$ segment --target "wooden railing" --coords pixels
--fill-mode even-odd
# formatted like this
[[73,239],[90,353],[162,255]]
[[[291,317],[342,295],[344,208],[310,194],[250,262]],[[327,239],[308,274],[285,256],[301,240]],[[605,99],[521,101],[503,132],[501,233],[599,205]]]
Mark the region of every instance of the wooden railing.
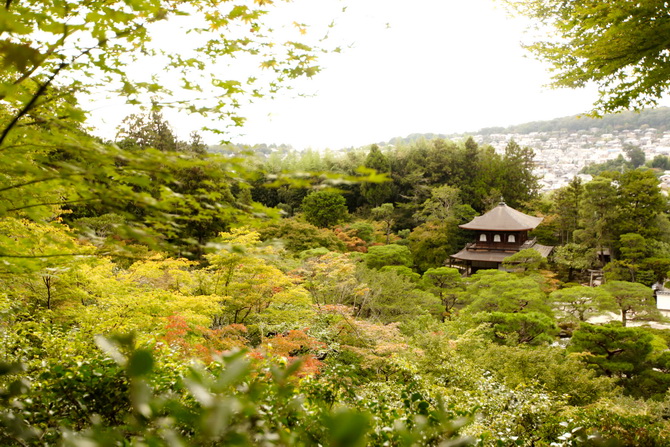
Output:
[[536,238],[531,240],[526,240],[523,244],[503,242],[487,242],[477,241],[467,244],[466,245],[466,249],[473,250],[489,250],[512,251],[518,251],[522,249],[531,247],[536,243]]

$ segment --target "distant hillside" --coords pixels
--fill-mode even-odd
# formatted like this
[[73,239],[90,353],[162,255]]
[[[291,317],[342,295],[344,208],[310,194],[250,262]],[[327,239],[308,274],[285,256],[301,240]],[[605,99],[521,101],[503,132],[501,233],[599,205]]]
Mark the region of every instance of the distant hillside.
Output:
[[439,134],[429,133],[415,133],[403,138],[401,137],[396,137],[390,140],[386,143],[380,144],[383,145],[388,144],[395,145],[411,143],[411,142],[422,139],[430,140],[437,139],[449,139],[454,137],[458,135]]
[[390,140],[388,144],[408,143],[423,138],[427,139],[444,138],[451,139],[469,135],[514,134],[529,134],[535,132],[562,132],[573,133],[581,131],[590,131],[595,128],[597,133],[608,133],[614,130],[636,129],[648,127],[657,129],[659,131],[670,131],[670,107],[645,110],[641,112],[626,112],[618,114],[607,115],[602,118],[592,118],[584,116],[574,116],[558,118],[547,121],[537,121],[506,127],[488,127],[477,131],[458,134],[412,134],[404,138],[397,137]]
[[548,121],[538,121],[512,126],[506,128],[498,127],[485,128],[475,133],[485,135],[495,133],[511,133],[528,134],[534,132],[545,132],[560,131],[575,132],[596,128],[604,132],[615,130],[636,129],[644,127],[654,128],[660,131],[670,130],[670,108],[664,107],[662,108],[645,110],[641,112],[627,112],[596,118],[574,116],[559,118]]
[[276,145],[278,144],[257,144],[253,145],[237,144],[231,144],[227,145],[210,145],[207,150],[211,153],[216,153],[229,156],[242,154],[246,152],[249,153],[254,153],[262,157],[266,157],[275,152],[286,153],[294,150],[292,146],[284,144]]

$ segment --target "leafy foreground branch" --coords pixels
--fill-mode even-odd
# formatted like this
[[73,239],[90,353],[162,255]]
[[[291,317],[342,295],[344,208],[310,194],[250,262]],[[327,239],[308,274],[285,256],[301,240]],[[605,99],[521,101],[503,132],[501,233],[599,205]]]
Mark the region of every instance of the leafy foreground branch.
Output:
[[[373,414],[356,401],[353,390],[338,390],[338,383],[324,383],[309,377],[300,377],[301,361],[280,365],[251,358],[241,351],[227,354],[205,367],[192,364],[181,377],[168,369],[156,367],[151,350],[134,348],[134,337],[117,337],[110,339],[100,337],[97,342],[109,357],[98,356],[81,362],[75,367],[61,366],[40,374],[32,388],[19,364],[0,364],[0,374],[7,384],[0,392],[0,442],[4,445],[112,446],[309,445],[353,446],[362,445],[472,445],[472,439],[459,436],[457,431],[467,422],[469,414],[451,410],[422,396],[411,381],[402,385],[400,406],[392,406],[379,399]],[[61,426],[53,427],[48,421],[58,418]],[[50,383],[49,390],[41,389],[44,383]]]
[[[414,362],[394,356],[384,361],[379,357],[363,369],[356,366],[354,351],[344,349],[337,355],[339,362],[315,374],[309,367],[309,358],[292,362],[245,351],[229,352],[206,364],[185,364],[176,349],[135,347],[134,337],[97,338],[97,345],[104,351],[44,363],[37,369],[28,365],[0,363],[0,446],[217,446],[222,445],[321,446],[456,446],[475,445],[498,446],[581,446],[668,445],[660,419],[616,410],[616,406],[640,403],[611,400],[581,407],[568,406],[557,396],[529,383],[501,384],[495,368],[509,368],[505,375],[527,382],[527,373],[545,382],[547,366],[563,355],[557,350],[524,352],[504,346],[484,346],[474,333],[466,334],[461,348],[443,344],[445,334],[434,332],[432,340],[422,346],[426,357]],[[575,374],[577,367],[575,358],[563,360],[554,380],[567,380],[576,391],[591,389],[587,402],[604,393],[589,376]],[[465,360],[471,356],[488,359],[484,375]],[[446,347],[437,351],[433,343]]]

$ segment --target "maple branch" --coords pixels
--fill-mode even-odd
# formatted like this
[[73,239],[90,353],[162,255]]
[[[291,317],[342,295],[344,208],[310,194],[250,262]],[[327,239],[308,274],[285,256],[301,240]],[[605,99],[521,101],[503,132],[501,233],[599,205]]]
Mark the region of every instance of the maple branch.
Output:
[[3,253],[0,252],[0,258],[14,258],[29,259],[42,258],[65,257],[88,256],[92,256],[92,253],[65,253],[53,254],[31,255],[15,255]]
[[33,184],[38,183],[54,180],[60,179],[64,177],[68,177],[82,174],[74,173],[72,174],[63,174],[59,176],[49,177],[38,179],[31,180],[26,182],[12,185],[2,188],[0,188],[0,193],[6,191],[19,188]]
[[22,206],[5,210],[7,212],[12,212],[30,208],[43,206],[58,205],[63,205],[76,203],[83,202],[87,202],[99,199],[80,199],[78,200],[64,201],[48,202],[32,204]]
[[46,81],[41,85],[37,91],[23,108],[19,112],[5,128],[0,136],[0,147],[11,130],[15,127],[19,120],[33,108],[39,97],[41,97],[46,91],[55,78],[68,64],[64,62],[62,62]]
[[[84,50],[79,54],[73,57],[70,62],[61,62],[44,83],[43,82],[30,100],[19,112],[12,120],[4,130],[0,136],[0,148],[8,135],[8,134],[16,125],[20,119],[24,116],[32,109],[39,98],[44,95],[47,89],[59,74],[63,70],[73,64],[77,59],[90,53],[94,50],[104,46],[107,44],[107,38],[99,41],[97,45],[88,48]],[[63,37],[64,40],[67,35],[67,30]]]

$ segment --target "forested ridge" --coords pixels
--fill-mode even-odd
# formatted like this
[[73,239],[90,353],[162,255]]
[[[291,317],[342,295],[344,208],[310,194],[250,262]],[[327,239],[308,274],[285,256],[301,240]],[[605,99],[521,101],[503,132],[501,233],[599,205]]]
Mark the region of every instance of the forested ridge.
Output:
[[485,135],[495,133],[513,133],[526,134],[534,132],[566,132],[591,131],[595,128],[595,132],[606,133],[613,131],[630,130],[652,128],[662,132],[669,130],[670,107],[660,107],[652,109],[647,109],[636,112],[622,112],[615,114],[608,114],[601,117],[591,117],[587,115],[558,118],[551,120],[526,123],[503,128],[499,127],[481,129],[476,133]]
[[[486,136],[494,134],[510,134],[553,133],[568,133],[587,132],[597,134],[609,133],[613,131],[644,129],[652,128],[659,132],[670,131],[670,107],[660,107],[652,109],[645,109],[638,112],[631,111],[605,115],[601,117],[592,117],[587,114],[557,118],[551,120],[530,122],[504,127],[488,127],[460,133],[421,133],[411,134],[404,137],[399,136],[386,141],[376,142],[379,146],[383,147],[391,145],[408,145],[424,139],[429,140],[438,139],[459,140],[472,136]],[[280,144],[258,144],[250,146],[238,145],[238,149],[246,148],[267,156],[276,151],[285,152],[293,150],[290,145]],[[216,145],[209,149],[214,152],[226,152],[226,146]]]
[[[182,88],[200,92],[204,72],[189,69],[228,56],[252,56],[275,77],[267,85],[256,79],[207,79],[218,90],[211,102],[183,101],[177,107],[239,123],[235,105],[241,96],[272,94],[295,77],[316,75],[321,48],[299,40],[306,28],[297,23],[298,38],[277,46],[263,20],[273,2],[257,1],[252,5],[213,1],[196,7],[189,1],[59,2],[28,0],[1,6],[0,179],[0,445],[21,446],[436,445],[544,446],[669,444],[670,332],[651,323],[663,323],[651,285],[662,286],[670,272],[670,227],[667,197],[659,191],[656,168],[631,166],[598,174],[587,184],[575,178],[569,186],[542,197],[532,172],[533,149],[510,142],[502,153],[472,140],[422,139],[389,147],[373,145],[340,153],[275,152],[259,158],[243,151],[209,152],[198,132],[181,142],[161,111],[173,104],[167,87],[128,76],[126,57],[154,56],[179,73]],[[459,227],[503,202],[544,221],[529,236],[556,248],[549,260],[530,248],[505,259],[502,270],[480,270],[468,277],[445,262],[475,236]],[[114,141],[102,141],[88,128],[77,96],[106,85],[132,104],[146,102],[149,107],[125,118]],[[150,27],[168,17],[190,15],[205,21],[193,33],[218,33],[187,59],[151,46]],[[602,284],[589,285],[592,271],[602,271]]]
[[405,137],[396,137],[383,144],[407,144],[420,139],[458,139],[468,135],[515,134],[528,134],[536,132],[562,132],[573,133],[584,131],[600,134],[615,131],[630,130],[652,128],[660,132],[670,131],[670,108],[664,107],[659,107],[652,109],[645,109],[638,112],[631,111],[605,115],[601,117],[592,117],[588,115],[581,115],[564,117],[543,121],[536,121],[504,127],[488,127],[477,130],[472,129],[468,132],[449,134],[412,134]]

